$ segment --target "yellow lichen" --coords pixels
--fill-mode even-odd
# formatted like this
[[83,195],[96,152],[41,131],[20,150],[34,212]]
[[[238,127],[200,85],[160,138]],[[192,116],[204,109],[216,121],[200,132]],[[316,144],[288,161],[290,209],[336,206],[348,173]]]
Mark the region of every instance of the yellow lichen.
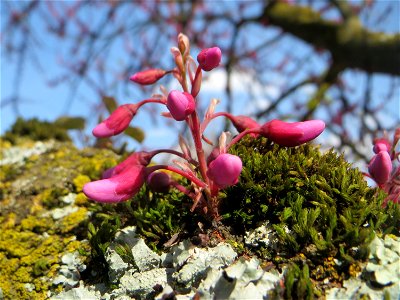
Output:
[[88,213],[87,208],[81,207],[75,212],[74,212],[67,216],[62,219],[60,227],[60,231],[63,233],[66,233],[71,231],[75,228],[81,225],[79,224],[87,219]]
[[[0,287],[3,293],[4,299],[47,299],[49,291],[61,291],[62,287],[52,285],[53,280],[59,273],[62,255],[78,251],[84,255],[79,258],[84,262],[90,250],[89,242],[79,240],[76,236],[85,237],[88,217],[87,200],[83,193],[79,192],[75,204],[69,204],[79,209],[61,219],[55,219],[51,217],[50,211],[56,208],[62,208],[68,205],[62,201],[64,195],[81,191],[83,184],[100,176],[103,170],[117,164],[117,155],[108,150],[91,149],[79,150],[68,143],[59,143],[55,142],[49,151],[36,156],[31,156],[25,159],[23,165],[0,165],[0,190],[1,204],[5,209],[0,211]],[[26,139],[17,139],[16,147],[28,148],[36,143]]]
[[83,206],[89,203],[88,198],[82,193],[78,193],[75,199],[75,204],[78,206]]
[[91,180],[88,176],[79,174],[81,175],[79,175],[73,179],[73,182],[75,186],[77,192],[82,192],[83,186],[87,183],[91,181]]

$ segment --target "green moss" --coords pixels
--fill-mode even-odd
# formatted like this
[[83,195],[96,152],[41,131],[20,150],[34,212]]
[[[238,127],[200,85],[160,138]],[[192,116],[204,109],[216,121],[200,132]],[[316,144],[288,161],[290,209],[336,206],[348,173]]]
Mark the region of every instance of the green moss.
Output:
[[48,122],[44,121],[40,121],[36,118],[28,120],[25,120],[21,118],[18,118],[9,131],[4,134],[4,139],[11,142],[12,144],[16,144],[17,140],[21,137],[27,137],[32,140],[37,141],[41,141],[51,139],[62,141],[71,141],[67,133],[67,130],[53,123]]
[[[230,149],[232,153],[241,156],[243,163],[243,170],[238,184],[226,190],[221,209],[224,223],[233,227],[236,233],[242,234],[246,231],[256,227],[267,221],[272,225],[279,240],[277,249],[267,249],[271,258],[280,253],[284,261],[289,262],[300,252],[304,253],[310,261],[310,273],[316,276],[315,267],[323,265],[323,258],[332,256],[343,261],[342,267],[335,266],[333,270],[326,271],[331,275],[337,273],[349,277],[349,267],[357,260],[367,259],[366,245],[373,239],[375,233],[390,233],[400,226],[400,207],[392,203],[385,208],[381,206],[386,196],[381,190],[369,188],[360,171],[354,168],[339,155],[331,151],[322,154],[317,147],[309,145],[288,149],[271,144],[265,139],[247,140]],[[354,251],[352,247],[358,247],[358,251]]]

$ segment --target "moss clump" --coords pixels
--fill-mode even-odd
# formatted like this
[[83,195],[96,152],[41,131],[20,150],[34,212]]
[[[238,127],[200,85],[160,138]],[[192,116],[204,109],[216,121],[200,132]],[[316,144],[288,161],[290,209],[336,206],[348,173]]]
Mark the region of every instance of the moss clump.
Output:
[[12,144],[16,144],[17,140],[22,137],[26,137],[32,140],[37,141],[41,141],[45,140],[54,139],[60,141],[70,141],[68,134],[66,129],[54,123],[44,121],[40,121],[36,118],[28,120],[25,120],[21,118],[18,118],[9,131],[4,134],[4,139],[11,142]]
[[[400,226],[400,207],[392,203],[385,208],[381,207],[386,194],[380,190],[369,188],[360,171],[354,168],[344,160],[343,156],[338,155],[331,150],[323,154],[313,145],[305,145],[294,148],[284,148],[270,143],[265,139],[246,139],[231,149],[231,153],[238,155],[243,159],[243,169],[239,183],[225,191],[225,197],[221,209],[224,218],[223,222],[233,227],[237,233],[254,228],[267,221],[271,224],[279,240],[277,249],[267,249],[272,257],[279,255],[288,262],[300,252],[307,256],[310,273],[315,274],[316,269],[323,266],[324,258],[331,256],[343,262],[340,268],[335,266],[337,272],[347,277],[349,267],[356,259],[365,259],[367,254],[366,246],[374,236],[375,232],[390,233]],[[356,252],[353,247],[357,247]]]
[[[118,227],[137,226],[137,233],[143,237],[148,245],[154,250],[159,251],[163,249],[163,244],[169,240],[175,234],[193,232],[198,221],[204,221],[198,214],[189,212],[193,202],[181,193],[173,190],[165,194],[151,192],[147,187],[143,187],[139,193],[131,200],[114,205],[97,204],[91,207],[94,212],[92,219],[93,225],[92,232],[103,231],[108,232],[114,226],[118,225]],[[108,239],[103,238],[101,244],[109,243],[113,237],[108,234]],[[118,221],[114,218],[118,215]]]

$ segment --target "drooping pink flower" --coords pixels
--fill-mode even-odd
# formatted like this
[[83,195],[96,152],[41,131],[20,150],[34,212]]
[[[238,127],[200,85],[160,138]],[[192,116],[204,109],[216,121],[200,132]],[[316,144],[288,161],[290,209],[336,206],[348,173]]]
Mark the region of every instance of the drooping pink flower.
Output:
[[169,175],[167,173],[163,172],[154,172],[149,175],[147,179],[147,183],[150,189],[155,192],[162,193],[166,193],[170,190],[171,184],[171,179]]
[[373,150],[375,154],[377,154],[382,151],[385,151],[390,152],[391,146],[389,141],[385,138],[381,138],[379,139],[375,139],[374,141],[374,145]]
[[130,79],[132,81],[142,85],[148,85],[153,84],[163,77],[167,72],[165,70],[159,69],[149,69],[144,71],[138,72],[131,76]]
[[381,151],[372,158],[368,166],[368,170],[371,176],[376,182],[378,185],[382,185],[386,183],[389,179],[392,171],[392,162],[389,153],[386,151]]
[[322,133],[325,128],[325,123],[320,120],[312,120],[301,122],[296,122],[290,123],[279,120],[273,120],[266,123],[259,129],[261,129],[260,133],[265,137],[282,146],[292,147],[300,145],[305,143],[314,139]]
[[83,193],[89,198],[98,202],[111,203],[115,203],[127,200],[133,197],[137,193],[143,185],[145,180],[145,167],[141,165],[135,165],[112,177],[105,179],[90,182],[84,185],[83,189]]
[[104,179],[112,177],[122,172],[131,166],[136,165],[138,165],[147,166],[150,162],[153,156],[153,153],[144,151],[138,151],[140,152],[135,152],[130,155],[124,160],[120,163],[114,167],[110,168],[103,172],[102,177]]
[[125,104],[120,106],[114,111],[112,113],[109,117],[95,127],[92,132],[95,137],[102,138],[110,137],[116,135],[120,133],[126,129],[137,112],[137,106],[130,104]]
[[194,112],[196,104],[194,99],[192,95],[186,92],[182,92],[174,90],[169,93],[167,100],[167,107],[173,118],[178,121],[182,121],[186,119],[190,114]]
[[198,54],[197,59],[198,62],[201,69],[205,71],[210,71],[215,68],[219,66],[221,59],[222,54],[220,48],[216,47],[211,47],[213,48],[208,48],[204,49]]
[[218,157],[211,161],[207,172],[207,176],[220,188],[225,188],[233,185],[237,183],[242,169],[242,163],[241,159],[237,156],[231,154],[226,153],[218,155]]

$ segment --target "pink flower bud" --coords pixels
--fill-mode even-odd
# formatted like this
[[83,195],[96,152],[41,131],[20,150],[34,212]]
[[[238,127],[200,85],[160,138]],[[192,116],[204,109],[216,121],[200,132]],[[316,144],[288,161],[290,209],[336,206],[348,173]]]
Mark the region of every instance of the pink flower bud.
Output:
[[92,132],[94,136],[100,138],[104,138],[113,136],[118,134],[125,130],[129,125],[134,116],[136,115],[137,109],[134,105],[129,104],[125,104],[120,106],[114,111],[112,113],[109,117],[95,127]]
[[378,185],[382,185],[386,183],[389,179],[392,171],[392,162],[389,153],[386,151],[381,151],[373,157],[369,164],[368,169],[369,172],[371,176],[376,182]]
[[391,147],[390,143],[387,139],[383,138],[378,139],[374,140],[374,145],[373,150],[375,154],[377,154],[382,151],[390,152]]
[[[256,121],[249,117],[241,115],[237,115],[239,116],[232,116],[231,120],[233,125],[237,129],[239,133],[242,132],[247,129],[259,128],[260,126]],[[253,134],[249,134],[253,137],[257,137],[258,135],[259,134],[251,133]]]
[[139,72],[138,72],[131,76],[130,79],[132,81],[142,85],[148,85],[153,84],[163,77],[167,72],[165,70],[159,69],[151,69]]
[[147,179],[147,183],[150,189],[155,192],[162,193],[167,193],[169,190],[171,186],[171,179],[169,175],[167,173],[163,172],[154,172],[149,175]]
[[173,118],[178,121],[182,121],[194,111],[196,106],[195,101],[192,95],[186,92],[182,92],[174,90],[169,93],[167,100],[167,107]]
[[132,197],[138,192],[144,183],[145,173],[145,167],[141,165],[135,165],[127,169],[123,172],[110,178],[90,182],[84,185],[83,189],[83,193],[89,198],[94,200],[98,202],[114,203],[130,199]]
[[241,159],[237,156],[225,153],[221,154],[210,163],[207,173],[207,176],[220,188],[225,188],[233,185],[237,183],[242,169],[242,163]]
[[282,146],[292,147],[300,145],[312,140],[318,136],[322,133],[325,127],[325,123],[320,120],[312,120],[301,122],[288,123],[278,120],[273,120],[266,123],[261,127],[261,135],[265,137]]
[[220,48],[216,47],[212,47],[214,48],[208,48],[204,49],[198,54],[197,59],[198,63],[202,70],[206,71],[210,71],[215,68],[219,66],[221,59],[221,52]]

